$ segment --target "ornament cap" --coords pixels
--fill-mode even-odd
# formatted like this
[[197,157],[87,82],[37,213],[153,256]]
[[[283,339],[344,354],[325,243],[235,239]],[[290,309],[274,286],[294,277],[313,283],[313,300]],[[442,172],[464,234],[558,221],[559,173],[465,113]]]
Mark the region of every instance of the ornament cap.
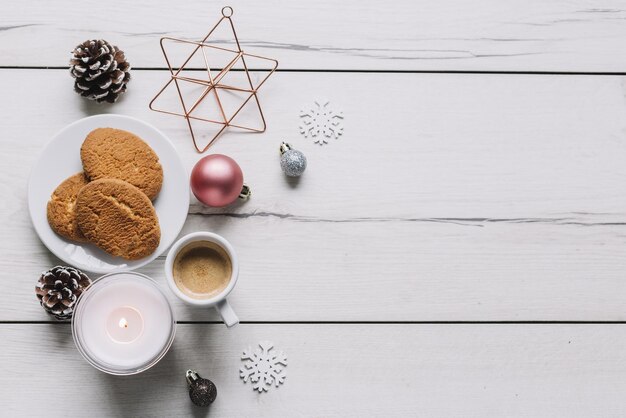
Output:
[[189,369],[191,370],[187,370],[186,375],[186,379],[189,385],[191,385],[200,378],[196,371]]
[[292,149],[291,145],[283,141],[280,146],[279,149],[281,155],[288,151]]
[[244,183],[240,193],[238,197],[240,199],[245,200],[249,199],[252,193],[250,187],[248,186]]

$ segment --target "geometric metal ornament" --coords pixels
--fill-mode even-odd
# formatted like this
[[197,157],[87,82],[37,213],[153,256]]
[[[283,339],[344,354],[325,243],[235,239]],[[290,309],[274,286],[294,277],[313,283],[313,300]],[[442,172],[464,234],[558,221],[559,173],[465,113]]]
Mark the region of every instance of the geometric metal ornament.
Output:
[[[257,93],[259,89],[274,72],[278,65],[278,61],[273,59],[247,53],[242,50],[231,17],[234,11],[230,6],[222,7],[222,17],[201,41],[193,41],[169,37],[163,37],[160,41],[161,48],[170,73],[170,79],[156,95],[148,105],[151,110],[172,115],[185,117],[196,150],[201,153],[207,150],[222,133],[229,127],[255,132],[265,132],[266,124]],[[192,125],[192,120],[197,120],[222,125],[205,146],[199,147]],[[226,48],[210,43],[209,38],[220,25],[225,21],[229,23],[237,49]],[[233,123],[233,121],[250,100],[257,107],[262,127],[256,128]],[[191,53],[179,67],[173,67],[165,47],[166,43],[186,44],[194,47]],[[155,103],[165,90],[175,88],[181,103],[182,111],[175,111],[157,108]],[[267,70],[268,74],[258,82],[253,83],[245,57],[267,61],[273,65]],[[208,95],[213,95],[217,108],[217,116],[210,118],[203,115],[199,110],[200,105]],[[231,95],[234,93],[242,95],[240,105],[227,113],[223,104],[224,95]],[[201,86],[202,91],[198,98],[189,100],[183,92],[181,87],[186,83],[191,83],[196,86]],[[201,53],[206,71],[193,72],[186,68],[196,53]],[[227,53],[229,58],[221,68],[211,68],[211,53]],[[245,76],[239,85],[223,80],[235,70],[236,64]]]

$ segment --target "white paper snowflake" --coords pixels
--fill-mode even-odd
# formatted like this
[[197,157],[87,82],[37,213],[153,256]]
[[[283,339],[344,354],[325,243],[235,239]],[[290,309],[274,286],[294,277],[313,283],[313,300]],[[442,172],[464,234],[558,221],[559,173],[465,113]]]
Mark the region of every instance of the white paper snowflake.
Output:
[[344,117],[342,111],[337,112],[333,110],[328,100],[315,100],[313,105],[308,111],[300,110],[300,116],[301,120],[300,133],[307,137],[313,138],[314,142],[321,145],[326,144],[330,138],[338,139],[343,133],[343,121]]
[[240,368],[240,376],[244,382],[251,381],[253,390],[258,390],[259,392],[268,391],[273,384],[277,387],[285,381],[286,373],[282,366],[287,366],[287,359],[286,354],[282,351],[277,351],[273,350],[273,343],[267,341],[263,341],[258,344],[260,348],[254,351],[249,347],[244,351],[241,359],[245,361],[244,366]]

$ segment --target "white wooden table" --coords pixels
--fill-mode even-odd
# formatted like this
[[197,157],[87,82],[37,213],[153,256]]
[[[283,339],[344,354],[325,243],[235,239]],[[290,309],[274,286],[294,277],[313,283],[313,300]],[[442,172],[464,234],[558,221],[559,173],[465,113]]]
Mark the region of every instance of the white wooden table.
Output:
[[[229,417],[498,416],[623,416],[626,412],[626,78],[626,1],[461,0],[372,2],[359,0],[300,2],[236,0],[233,18],[245,49],[280,60],[280,68],[259,93],[269,125],[264,135],[226,133],[211,150],[237,158],[254,193],[251,202],[214,212],[193,201],[183,233],[210,229],[226,236],[238,250],[242,261],[240,279],[231,299],[243,322],[229,331],[212,312],[188,309],[172,298],[180,324],[173,348],[163,361],[143,374],[126,378],[110,377],[91,368],[74,349],[69,324],[52,321],[37,304],[33,288],[40,272],[60,262],[47,251],[32,229],[27,210],[26,187],[29,171],[43,145],[55,132],[76,119],[99,113],[120,113],[146,120],[170,135],[188,168],[200,157],[192,148],[183,120],[148,111],[148,101],[167,78],[158,40],[165,35],[198,39],[217,20],[222,3],[203,1],[5,1],[0,8],[0,173],[0,233],[2,301],[0,312],[0,416],[224,416]],[[75,95],[66,67],[70,50],[84,39],[104,38],[124,49],[134,69],[128,93],[114,106],[94,106]],[[242,348],[268,338],[289,354],[288,378],[282,388],[259,395],[237,377]],[[322,148],[298,136],[298,109],[323,95],[345,110],[345,137]],[[192,366],[218,384],[218,399],[207,412],[188,401],[183,372]],[[285,139],[308,155],[309,169],[296,188],[286,182],[278,166],[277,146]],[[141,271],[164,283],[162,256]]]

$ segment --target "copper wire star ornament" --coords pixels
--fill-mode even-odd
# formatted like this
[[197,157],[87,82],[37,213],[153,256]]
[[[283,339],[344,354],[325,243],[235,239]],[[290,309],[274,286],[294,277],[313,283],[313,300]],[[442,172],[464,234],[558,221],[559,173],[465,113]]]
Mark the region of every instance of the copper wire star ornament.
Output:
[[[231,127],[254,132],[264,132],[266,128],[266,123],[257,94],[259,89],[274,72],[279,64],[277,60],[247,53],[242,50],[231,17],[234,11],[230,6],[222,7],[222,17],[201,41],[193,41],[169,37],[163,37],[160,41],[161,48],[170,73],[170,79],[156,95],[148,105],[151,110],[167,114],[184,117],[187,122],[194,146],[199,153],[206,151],[224,131],[227,127]],[[188,44],[196,46],[181,66],[177,68],[172,66],[164,45],[168,41],[176,43]],[[262,128],[257,128],[235,124],[233,120],[252,98],[255,102],[262,124]],[[222,125],[205,147],[198,147],[191,120],[197,120]],[[207,42],[212,34],[226,20],[230,26],[237,49],[224,48]],[[154,103],[173,83],[175,87],[183,110],[179,112],[156,108]],[[245,58],[246,57],[268,61],[273,64],[267,75],[255,86],[253,82]],[[201,78],[192,77],[181,74],[198,50],[201,51],[206,69],[206,78]],[[221,100],[219,91],[246,93],[247,97],[232,114],[227,115]],[[212,119],[200,116],[194,113],[202,102],[212,92],[219,111],[219,119]],[[180,83],[191,83],[204,86],[204,90],[191,106],[186,105]],[[233,53],[234,57],[221,69],[211,69],[210,62],[207,51],[219,51]],[[224,78],[238,62],[242,66],[242,70],[245,74],[245,86],[236,86],[223,83]]]

